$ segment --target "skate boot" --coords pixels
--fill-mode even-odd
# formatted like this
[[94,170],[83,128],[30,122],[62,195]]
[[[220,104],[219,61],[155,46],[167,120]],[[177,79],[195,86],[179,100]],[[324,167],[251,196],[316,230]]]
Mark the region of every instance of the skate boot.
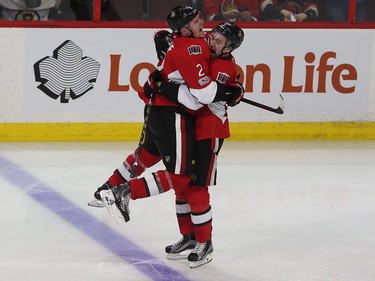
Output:
[[[118,223],[126,222],[130,220],[129,213],[130,213],[129,206],[130,197],[131,191],[128,183],[124,183],[113,187],[108,190],[104,190],[100,191],[100,196],[102,201],[109,212],[114,219]],[[113,207],[113,201],[116,204]]]
[[185,235],[177,242],[173,244],[166,247],[165,250],[167,254],[167,258],[171,260],[176,260],[185,259],[189,256],[187,255],[191,252],[189,250],[193,249],[196,244],[195,235],[192,231],[192,233]]
[[207,242],[201,243],[197,242],[196,246],[195,247],[191,252],[188,257],[188,261],[190,261],[190,265],[189,263],[190,268],[195,268],[203,265],[212,261],[212,257],[213,247],[212,242],[213,241],[209,240]]
[[[104,190],[108,190],[113,187],[112,186],[109,182],[110,181],[107,181],[100,187],[95,191],[94,196],[95,199],[89,202],[88,201],[88,206],[101,208],[105,207],[105,206],[102,201],[100,195],[100,191]],[[114,203],[113,201],[112,205]]]

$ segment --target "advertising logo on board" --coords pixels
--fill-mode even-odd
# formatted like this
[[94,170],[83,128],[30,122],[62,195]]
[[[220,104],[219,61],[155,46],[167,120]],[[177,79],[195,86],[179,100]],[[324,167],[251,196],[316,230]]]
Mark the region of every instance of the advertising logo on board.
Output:
[[53,99],[58,99],[60,96],[60,103],[68,103],[72,99],[77,99],[94,88],[93,84],[96,80],[99,72],[100,66],[98,62],[91,58],[83,55],[82,49],[78,47],[75,43],[70,40],[67,40],[53,51],[53,56],[49,56],[45,57],[34,64],[34,68],[35,80],[41,83],[38,87],[40,90]]

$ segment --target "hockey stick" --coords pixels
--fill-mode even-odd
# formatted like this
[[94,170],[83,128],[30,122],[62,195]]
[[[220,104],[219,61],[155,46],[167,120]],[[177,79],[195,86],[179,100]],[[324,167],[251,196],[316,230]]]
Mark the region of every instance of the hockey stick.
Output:
[[135,161],[132,167],[131,177],[133,178],[137,176],[136,171],[136,170],[138,166],[138,162],[141,148],[143,145],[146,134],[150,112],[154,97],[154,94],[152,93],[148,103],[146,106],[146,110],[145,113],[143,126],[140,138],[137,149],[136,150],[135,157]]
[[277,108],[273,108],[264,104],[259,103],[245,98],[244,97],[241,101],[254,106],[264,109],[268,111],[273,112],[279,114],[283,114],[284,112],[284,100],[280,93],[281,101],[281,102],[279,106]]

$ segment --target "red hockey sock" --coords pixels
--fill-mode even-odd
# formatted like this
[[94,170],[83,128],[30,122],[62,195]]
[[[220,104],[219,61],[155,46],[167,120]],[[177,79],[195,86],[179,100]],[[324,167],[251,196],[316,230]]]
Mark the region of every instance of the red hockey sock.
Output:
[[186,194],[189,204],[191,211],[191,218],[197,242],[207,242],[211,237],[212,225],[212,216],[210,203],[210,197],[207,186],[190,186],[187,190]]
[[161,170],[146,176],[140,178],[132,179],[130,182],[131,193],[131,197],[133,200],[152,196],[160,194],[168,191],[176,185],[180,186],[184,185],[185,187],[190,180],[190,176],[185,176],[172,174],[165,170]]
[[[124,162],[114,171],[112,176],[107,180],[114,186],[126,182],[130,180],[134,162],[135,162],[135,155],[138,149],[136,149],[134,153],[127,156]],[[146,168],[148,168],[154,165],[160,161],[161,157],[153,154],[142,148],[140,148],[140,152],[138,160],[138,165],[135,172],[138,176],[142,174]]]
[[[141,175],[144,171],[146,169],[153,166],[161,160],[161,157],[158,155],[154,155],[149,152],[142,147],[140,149],[138,160],[138,165],[135,172],[137,176]],[[128,166],[132,168],[135,161],[135,156],[137,152],[137,148],[134,153],[131,156],[130,154],[126,160],[128,164]]]
[[110,176],[108,180],[112,186],[115,186],[123,183],[127,181],[128,180],[126,180],[122,177],[117,169],[113,172],[113,173],[111,177]]
[[179,229],[181,234],[184,235],[191,233],[193,230],[193,226],[190,213],[191,213],[190,207],[185,197],[181,196],[177,196],[179,197],[176,197],[176,212]]

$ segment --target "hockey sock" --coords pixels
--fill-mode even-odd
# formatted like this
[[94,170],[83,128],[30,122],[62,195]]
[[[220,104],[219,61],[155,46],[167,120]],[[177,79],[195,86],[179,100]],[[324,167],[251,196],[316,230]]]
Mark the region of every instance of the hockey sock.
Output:
[[165,170],[160,170],[144,177],[132,179],[130,182],[131,194],[131,198],[133,200],[152,196],[160,194],[170,190],[172,188],[177,185],[180,186],[185,186],[189,183],[191,176],[185,176],[172,174]]
[[[118,185],[130,180],[131,176],[132,168],[135,161],[135,153],[137,153],[137,149],[133,154],[128,155],[124,162],[114,171],[112,176],[107,180],[114,186]],[[146,149],[140,148],[138,164],[136,171],[136,175],[141,175],[145,169],[150,167],[154,165],[160,161],[161,157],[150,153]]]
[[[136,171],[137,176],[141,175],[144,171],[146,169],[153,166],[161,160],[161,158],[159,155],[155,155],[149,152],[141,146],[139,153],[138,164]],[[127,158],[126,161],[127,161],[129,166],[132,167],[135,161],[135,153],[136,155],[138,149],[136,149],[134,153]]]
[[212,223],[212,213],[210,203],[210,197],[207,186],[190,186],[187,190],[186,194],[189,204],[191,211],[191,219],[196,237],[197,241],[202,243],[207,241],[211,239]]
[[176,212],[178,224],[180,231],[181,234],[184,235],[191,233],[193,230],[193,225],[191,219],[191,212],[190,207],[185,197],[183,196],[179,196],[177,197],[176,198]]
[[129,180],[124,179],[120,173],[118,169],[116,169],[108,180],[112,186],[116,186],[123,183],[127,182]]

